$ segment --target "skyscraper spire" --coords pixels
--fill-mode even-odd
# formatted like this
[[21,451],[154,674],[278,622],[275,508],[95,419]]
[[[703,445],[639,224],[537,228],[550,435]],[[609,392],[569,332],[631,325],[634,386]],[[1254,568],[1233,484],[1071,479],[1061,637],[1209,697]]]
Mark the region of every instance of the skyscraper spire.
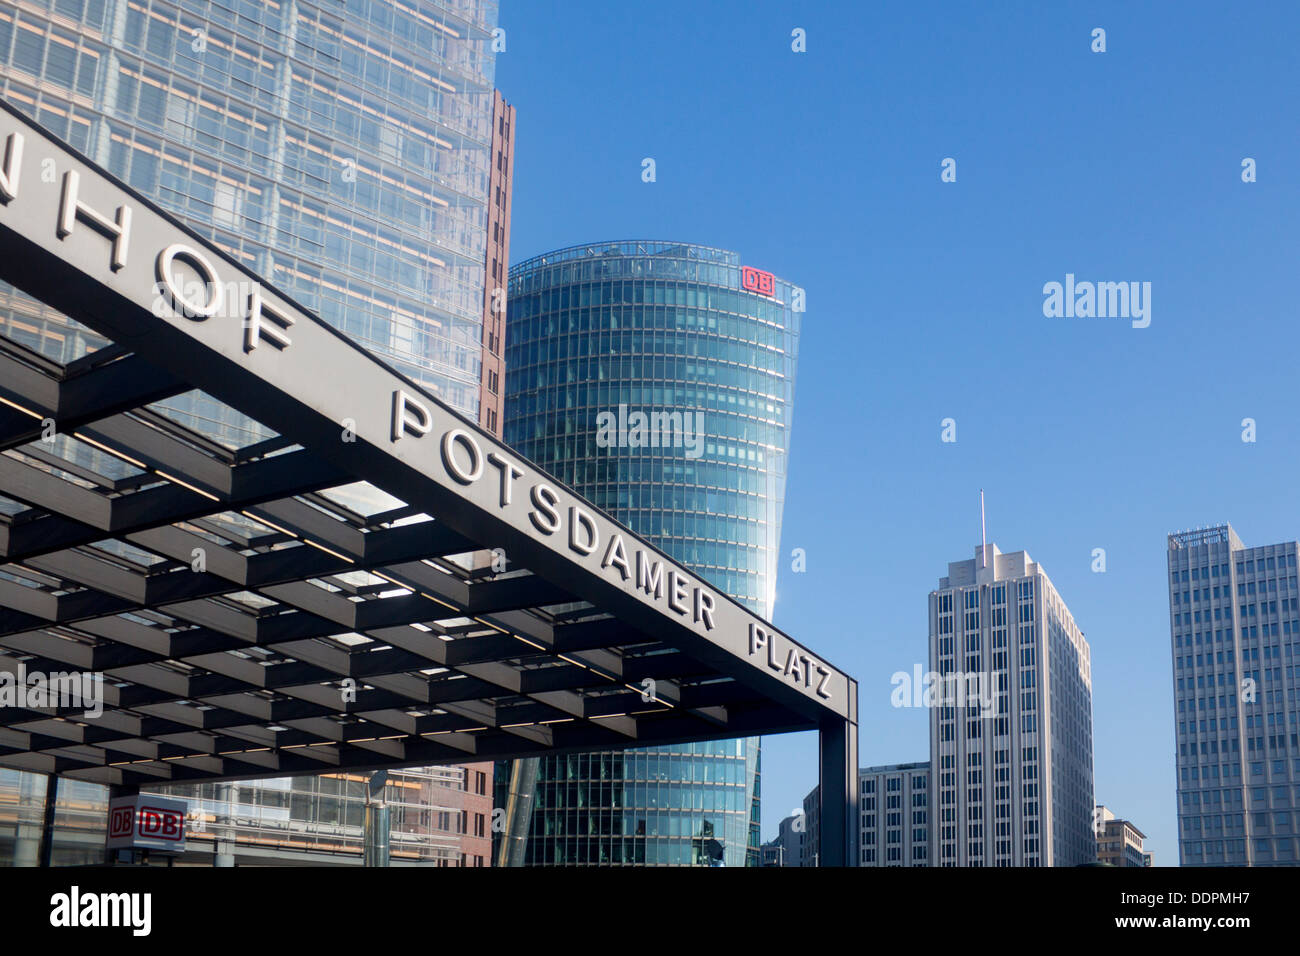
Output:
[[985,516],[984,491],[980,488],[981,520],[981,560],[980,564],[981,570],[987,566],[986,552],[987,548]]

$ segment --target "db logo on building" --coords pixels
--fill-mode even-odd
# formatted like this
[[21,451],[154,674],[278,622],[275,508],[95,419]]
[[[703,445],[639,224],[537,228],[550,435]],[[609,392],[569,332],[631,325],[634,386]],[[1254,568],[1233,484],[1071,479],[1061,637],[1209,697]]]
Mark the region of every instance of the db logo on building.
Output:
[[184,839],[184,811],[170,808],[142,805],[134,805],[113,807],[110,820],[109,839],[138,837],[176,842]]
[[743,265],[742,270],[742,288],[766,296],[775,296],[775,279],[774,274]]
[[128,838],[134,835],[136,814],[134,806],[129,807],[121,807],[113,809],[110,817],[109,834],[109,839],[120,838]]
[[139,832],[142,837],[172,841],[184,840],[184,812],[147,806],[141,808],[139,815]]
[[184,848],[186,803],[182,801],[150,795],[137,795],[114,799],[110,804],[108,838],[108,849],[145,849],[173,853],[182,852]]

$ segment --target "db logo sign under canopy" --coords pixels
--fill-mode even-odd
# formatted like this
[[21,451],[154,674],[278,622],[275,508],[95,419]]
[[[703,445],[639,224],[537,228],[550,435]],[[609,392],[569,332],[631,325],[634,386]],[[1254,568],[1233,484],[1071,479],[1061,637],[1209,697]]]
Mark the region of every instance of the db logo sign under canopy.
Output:
[[157,852],[180,853],[184,852],[186,801],[143,794],[114,799],[110,802],[107,848],[112,849],[149,849]]

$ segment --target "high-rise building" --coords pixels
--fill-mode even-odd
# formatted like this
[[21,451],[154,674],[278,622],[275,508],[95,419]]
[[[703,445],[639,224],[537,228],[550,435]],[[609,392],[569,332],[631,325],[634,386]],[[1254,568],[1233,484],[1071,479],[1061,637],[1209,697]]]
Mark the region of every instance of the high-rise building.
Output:
[[1292,663],[1300,652],[1300,591],[1297,587],[1297,556],[1300,544],[1294,541],[1247,549],[1229,524],[1168,535],[1169,599],[1177,749],[1177,800],[1180,865],[1295,865],[1298,859],[1296,816],[1300,802],[1300,746],[1297,698],[1300,677]]
[[930,670],[936,677],[937,706],[931,707],[933,866],[1073,866],[1095,861],[1091,667],[1089,645],[1044,570],[1023,551],[1003,555],[993,543],[977,547],[975,559],[950,563],[948,573],[929,596]]
[[[157,202],[244,265],[452,405],[499,434],[503,298],[492,294],[506,281],[514,111],[493,88],[497,0],[299,0],[293,3],[257,3],[250,0],[33,0],[0,8],[0,95],[138,191]],[[360,811],[366,783],[357,777],[326,776],[183,788],[202,817],[193,824],[198,846],[217,829],[232,837],[238,854],[288,853],[291,846],[320,856],[360,854]],[[490,764],[391,774],[385,796],[392,810],[394,859],[457,865],[489,860]],[[0,332],[34,351],[67,363],[103,346],[104,339],[7,286],[0,286]],[[155,406],[156,410],[233,449],[274,437],[194,390]],[[88,862],[83,831],[103,826],[104,789],[67,780],[61,788],[55,862]],[[0,859],[28,858],[29,802],[44,800],[45,783],[0,770]],[[358,487],[322,493],[324,506],[379,512],[373,492]],[[268,531],[246,515],[230,515],[230,531]],[[376,584],[359,572],[351,586]]]
[[779,824],[777,837],[761,846],[760,866],[789,867],[798,867],[802,865],[803,846],[808,836],[804,826],[805,820],[802,814],[786,816]]
[[[858,772],[860,837],[859,844],[859,865],[866,867],[922,867],[931,865],[931,775],[928,761],[860,768]],[[813,825],[820,802],[820,787],[816,786],[804,799],[805,815],[809,826]],[[815,849],[805,841],[798,866],[816,866]]]
[[[764,617],[770,617],[777,571],[802,291],[769,273],[742,264],[737,253],[684,243],[627,241],[576,246],[534,257],[511,270],[505,440],[523,454],[713,584]],[[548,757],[539,760],[524,864],[757,865],[759,852],[760,745],[754,738],[673,747]]]
[[1151,856],[1144,851],[1145,834],[1129,821],[1118,818],[1106,806],[1098,805],[1095,809],[1095,822],[1097,845],[1097,858],[1100,863],[1121,867],[1142,867],[1151,865],[1147,860]]
[[931,774],[928,761],[866,768],[859,771],[860,831],[860,866],[929,866]]
[[506,329],[506,302],[508,278],[512,189],[512,170],[515,130],[515,109],[506,102],[498,91],[493,96],[493,125],[490,157],[491,165],[487,196],[486,247],[481,339],[482,347],[482,362],[478,422],[500,438],[503,420],[505,385],[504,345]]
[[[820,829],[820,783],[804,798],[803,805],[806,833],[817,834]],[[805,839],[800,848],[801,852],[800,867],[820,867],[818,840],[814,839]]]

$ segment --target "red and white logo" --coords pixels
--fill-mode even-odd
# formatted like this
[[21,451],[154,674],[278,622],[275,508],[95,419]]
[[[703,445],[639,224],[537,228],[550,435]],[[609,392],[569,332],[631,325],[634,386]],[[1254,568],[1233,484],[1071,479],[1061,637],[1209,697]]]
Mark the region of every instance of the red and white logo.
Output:
[[163,840],[178,841],[184,839],[184,813],[177,810],[146,806],[142,806],[139,812],[140,836]]
[[187,802],[151,794],[137,794],[115,798],[110,801],[107,841],[106,846],[111,850],[130,850],[145,849],[157,852],[176,854],[183,852],[186,838],[186,814],[188,807]]
[[136,814],[134,806],[113,808],[110,815],[109,834],[109,839],[128,837],[134,835],[135,818]]
[[747,266],[742,266],[742,288],[766,296],[775,296],[775,276],[771,273]]

